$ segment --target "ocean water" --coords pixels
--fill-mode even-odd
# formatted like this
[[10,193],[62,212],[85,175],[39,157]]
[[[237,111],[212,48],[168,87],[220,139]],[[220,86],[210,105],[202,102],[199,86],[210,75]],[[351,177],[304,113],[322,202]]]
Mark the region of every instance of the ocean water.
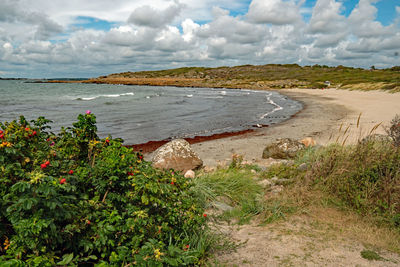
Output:
[[71,126],[79,114],[89,110],[96,115],[98,129],[100,137],[109,136],[123,138],[126,144],[138,144],[148,142],[180,137],[189,137],[242,130],[254,128],[256,124],[269,125],[279,123],[289,118],[298,111],[302,109],[302,104],[276,92],[226,89],[137,86],[94,84],[68,84],[30,83],[20,80],[0,80],[0,122],[15,120],[22,114],[29,120],[44,116],[52,121],[52,131],[57,132],[61,126]]

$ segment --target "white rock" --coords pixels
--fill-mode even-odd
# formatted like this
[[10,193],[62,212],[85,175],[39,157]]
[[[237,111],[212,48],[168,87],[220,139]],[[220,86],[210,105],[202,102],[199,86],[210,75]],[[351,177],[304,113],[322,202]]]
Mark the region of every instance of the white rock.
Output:
[[177,139],[163,145],[154,152],[153,163],[153,167],[161,169],[173,169],[177,171],[181,171],[184,173],[188,170],[196,169],[202,166],[203,162],[198,156],[192,149],[187,141],[183,139]]
[[267,179],[260,181],[257,183],[264,188],[270,187],[272,185],[271,181],[270,181]]
[[188,170],[184,175],[185,178],[193,178],[191,179],[195,178],[195,172],[192,170]]

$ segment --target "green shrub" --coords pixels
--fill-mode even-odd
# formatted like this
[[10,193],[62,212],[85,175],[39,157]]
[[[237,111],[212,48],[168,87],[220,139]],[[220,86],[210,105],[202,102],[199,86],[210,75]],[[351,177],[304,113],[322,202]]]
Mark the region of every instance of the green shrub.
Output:
[[391,122],[391,126],[387,129],[387,133],[392,139],[395,145],[396,146],[400,147],[400,115],[396,115],[395,118],[393,118]]
[[308,171],[306,178],[324,190],[338,197],[363,214],[372,214],[380,216],[397,227],[400,227],[400,190],[400,148],[395,146],[391,142],[368,139],[370,140],[351,146],[343,146],[333,145],[316,151],[313,156],[307,155],[311,161],[311,166]]
[[81,265],[121,266],[132,263],[142,266],[177,266],[198,264],[207,251],[207,246],[196,244],[197,240],[201,240],[199,233],[206,231],[204,211],[192,195],[191,184],[188,180],[172,171],[162,171],[152,168],[150,163],[143,161],[142,155],[134,153],[131,149],[122,146],[122,140],[109,138],[101,139],[97,136],[96,117],[88,111],[85,115],[79,115],[78,120],[72,127],[62,129],[58,135],[49,132],[49,121],[42,117],[29,123],[22,117],[17,121],[0,123],[0,250],[0,266],[16,266],[26,264],[30,266]]

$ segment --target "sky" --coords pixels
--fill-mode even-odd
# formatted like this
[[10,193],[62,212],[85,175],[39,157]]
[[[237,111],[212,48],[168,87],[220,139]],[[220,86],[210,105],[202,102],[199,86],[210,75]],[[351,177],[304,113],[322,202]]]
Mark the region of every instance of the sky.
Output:
[[54,78],[59,77],[95,77],[117,72],[167,69],[191,66],[202,66],[211,67],[249,64],[260,65],[273,63],[286,64],[312,65],[316,64],[334,66],[341,65],[365,68],[371,67],[384,68],[400,65],[400,0],[173,0],[0,0],[0,77]]

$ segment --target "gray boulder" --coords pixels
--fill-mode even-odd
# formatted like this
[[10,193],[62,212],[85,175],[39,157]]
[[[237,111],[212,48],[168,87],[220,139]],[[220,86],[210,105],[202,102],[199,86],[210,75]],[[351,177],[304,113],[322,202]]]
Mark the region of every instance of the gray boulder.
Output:
[[197,169],[203,165],[203,161],[199,157],[192,149],[187,141],[183,139],[176,139],[162,146],[155,151],[153,156],[152,163],[153,167],[160,169],[173,169],[177,171],[181,171],[184,173],[189,170]]
[[270,158],[281,159],[288,159],[293,158],[296,156],[297,152],[305,148],[304,144],[295,140],[293,140],[289,138],[281,138],[283,139],[278,139],[274,142],[270,144],[264,149],[263,153],[262,158],[266,159]]

